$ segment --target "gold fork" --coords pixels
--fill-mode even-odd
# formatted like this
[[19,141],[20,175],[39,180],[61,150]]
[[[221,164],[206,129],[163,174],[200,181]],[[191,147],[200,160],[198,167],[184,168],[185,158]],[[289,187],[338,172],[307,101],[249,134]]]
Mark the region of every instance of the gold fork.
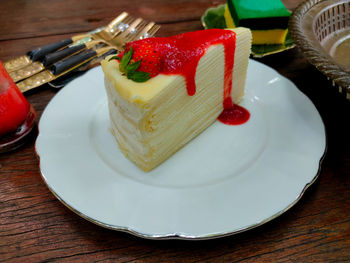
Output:
[[[65,44],[60,44],[57,52],[73,54],[70,50],[74,46],[85,44],[85,49],[93,48],[96,49],[105,46],[117,49],[118,51],[122,50],[126,42],[152,36],[156,33],[159,28],[160,27],[153,22],[148,23],[140,18],[134,18],[127,13],[123,12],[105,27],[99,28],[88,33],[75,36],[71,38],[36,49],[30,52],[35,52],[39,51],[40,55],[45,50],[49,50],[52,52],[52,48],[47,49],[49,46],[56,45],[61,42]],[[10,61],[4,63],[14,81],[18,83],[24,79],[29,78],[38,74],[46,69],[50,69],[51,68],[42,63],[43,59],[43,54],[40,58],[32,59],[27,55],[10,60]],[[96,65],[101,60],[98,56],[91,59],[90,63],[78,69],[85,70]],[[30,89],[40,85],[37,80],[34,86],[30,84]],[[96,45],[93,43],[102,43],[106,43],[103,45]],[[47,79],[43,79],[45,84]],[[38,75],[34,78],[38,79]],[[24,86],[22,82],[20,86]],[[49,53],[50,56],[53,53]]]
[[[52,53],[48,54],[50,55],[54,55],[59,53],[63,53],[63,55],[48,65],[45,62],[46,58],[45,56],[41,63],[41,61],[35,61],[26,66],[23,67],[17,70],[9,72],[10,77],[12,78],[14,82],[17,82],[21,80],[29,77],[43,70],[48,67],[55,62],[64,58],[67,58],[80,52],[83,48],[86,49],[92,48],[96,46],[101,43],[103,43],[102,40],[94,40],[89,42],[88,42],[80,47],[80,46],[76,46],[72,48],[68,48]],[[76,47],[80,49],[74,50],[77,48]]]
[[[37,48],[29,52],[25,55],[17,57],[5,62],[4,65],[6,69],[9,73],[14,71],[19,70],[33,63],[34,62],[38,61],[47,54],[66,47],[71,45],[84,44],[91,40],[91,35],[97,35],[104,36],[109,40],[111,36],[115,36],[114,29],[121,23],[127,23],[133,20],[127,12],[123,12],[106,26],[99,28],[87,33],[74,36],[69,39],[61,40],[61,41]],[[34,57],[30,54],[35,54],[33,53],[39,54],[38,53],[42,54],[39,56],[35,55]],[[121,33],[119,31],[115,33]],[[104,39],[101,36],[100,39]],[[29,77],[27,75],[23,77]]]
[[[107,41],[107,47],[99,48],[95,50],[93,55],[87,59],[85,58],[79,59],[79,54],[75,55],[74,60],[74,64],[70,64],[69,69],[65,69],[62,73],[55,74],[55,72],[49,69],[47,69],[36,74],[17,83],[19,89],[23,92],[27,91],[52,81],[70,72],[75,69],[92,61],[101,59],[105,54],[109,54],[112,49],[122,50],[126,43],[135,40],[153,36],[157,32],[160,27],[153,22],[148,23],[144,21],[140,18],[135,19],[131,18],[132,20],[131,24],[124,30],[116,29],[112,30],[112,27],[103,31],[106,32],[98,35],[99,37],[103,34],[110,34],[111,40]],[[122,21],[129,21],[126,16]],[[91,53],[90,49],[85,50]],[[92,37],[97,38],[96,37],[97,34]],[[117,24],[119,23],[115,23],[114,28]],[[87,52],[82,52],[83,54]]]
[[97,39],[102,39],[106,41],[108,41],[112,39],[129,27],[129,26],[135,19],[125,12],[124,12],[120,15],[110,23],[102,30],[93,34],[92,33],[92,38]]
[[113,47],[114,45],[118,51],[122,51],[125,47],[125,44],[132,41],[141,39],[153,36],[159,29],[161,27],[153,22],[148,22],[148,23],[139,18],[138,17],[130,26],[130,27],[121,33],[116,37],[109,41]]

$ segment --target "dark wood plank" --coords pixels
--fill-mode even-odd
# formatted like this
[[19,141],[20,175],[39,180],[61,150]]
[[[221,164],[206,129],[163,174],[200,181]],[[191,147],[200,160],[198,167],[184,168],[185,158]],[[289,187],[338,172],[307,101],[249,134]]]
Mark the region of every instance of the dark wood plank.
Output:
[[161,0],[147,1],[138,0],[134,1],[130,4],[124,1],[100,1],[90,0],[82,1],[78,0],[64,1],[54,1],[49,3],[44,0],[32,0],[22,1],[4,0],[0,2],[0,40],[7,40],[43,36],[72,33],[87,32],[107,24],[122,12],[127,11],[133,16],[137,17],[139,16],[149,21],[154,21],[160,24],[163,24],[181,21],[197,21],[204,11],[211,6],[225,1],[213,2],[201,0],[189,1],[184,0],[178,1],[165,1]]
[[[53,35],[41,37],[22,38],[18,39],[0,41],[0,60],[5,61],[15,57],[23,55],[27,52],[35,48],[61,40],[67,38],[69,38],[75,35],[84,33],[83,31],[81,32],[72,33],[57,35]],[[195,20],[193,21],[172,23],[170,24],[161,24],[161,28],[156,34],[156,36],[164,37],[186,32],[191,31],[199,30],[203,29],[201,24],[199,20]]]

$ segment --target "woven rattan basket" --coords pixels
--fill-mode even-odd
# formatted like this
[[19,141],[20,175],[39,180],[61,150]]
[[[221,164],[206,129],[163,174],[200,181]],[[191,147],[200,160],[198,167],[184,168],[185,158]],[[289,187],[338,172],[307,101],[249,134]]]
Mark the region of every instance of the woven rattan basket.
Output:
[[294,11],[290,20],[290,28],[291,34],[296,44],[302,51],[310,63],[312,64],[332,81],[334,85],[338,87],[340,92],[350,99],[350,0],[307,0]]

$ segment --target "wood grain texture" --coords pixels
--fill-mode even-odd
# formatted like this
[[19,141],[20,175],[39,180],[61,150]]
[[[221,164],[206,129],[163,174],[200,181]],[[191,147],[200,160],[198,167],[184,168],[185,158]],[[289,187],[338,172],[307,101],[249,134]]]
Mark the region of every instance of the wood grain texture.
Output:
[[170,24],[174,22],[185,21],[198,21],[204,10],[220,2],[214,1],[197,0],[193,1],[182,0],[180,1],[171,1],[155,0],[149,1],[137,0],[130,3],[127,1],[103,1],[87,0],[83,1],[77,0],[48,2],[41,0],[1,0],[0,19],[0,40],[19,39],[33,37],[71,33],[86,32],[107,24],[123,11],[127,11],[131,15],[136,17],[140,16],[145,19],[154,21],[160,24]]
[[[141,239],[124,233],[107,230],[90,223],[76,215],[59,202],[50,192],[41,178],[38,161],[34,148],[35,132],[24,146],[13,152],[0,155],[0,262],[257,262],[350,262],[350,146],[348,120],[350,112],[350,103],[343,98],[325,77],[306,61],[298,48],[257,60],[270,66],[294,82],[300,90],[306,94],[318,109],[325,124],[328,138],[328,151],[323,163],[319,178],[296,205],[280,217],[258,228],[233,236],[209,241],[154,241]],[[205,1],[172,1],[168,0],[148,1],[86,1],[2,0],[0,4],[0,60],[6,60],[14,56],[20,55],[35,47],[67,37],[73,34],[87,31],[107,23],[117,14],[124,10],[133,14],[163,24],[158,36],[165,36],[201,28],[199,20],[206,8],[223,2]],[[39,119],[47,104],[57,91],[46,85],[25,95],[37,110]]]

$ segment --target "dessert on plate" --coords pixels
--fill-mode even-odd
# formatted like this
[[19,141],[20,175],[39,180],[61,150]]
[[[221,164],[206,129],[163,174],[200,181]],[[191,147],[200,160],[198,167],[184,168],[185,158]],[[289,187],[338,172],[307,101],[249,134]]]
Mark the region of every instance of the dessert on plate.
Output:
[[251,28],[253,40],[252,42],[254,45],[269,44],[284,44],[288,30],[288,21],[290,16],[290,12],[285,7],[281,0],[267,0],[263,1],[249,0],[227,0],[224,16],[226,24],[228,28],[243,27]]
[[122,152],[133,162],[145,171],[150,171],[168,158],[213,123],[217,118],[227,124],[233,124],[242,123],[249,118],[249,112],[235,104],[243,98],[248,61],[251,45],[251,34],[249,29],[243,28],[236,28],[232,30],[214,29],[190,32],[166,38],[149,38],[128,43],[124,52],[115,57],[109,56],[101,63],[105,76],[105,86],[107,93],[111,126],[111,130]]

